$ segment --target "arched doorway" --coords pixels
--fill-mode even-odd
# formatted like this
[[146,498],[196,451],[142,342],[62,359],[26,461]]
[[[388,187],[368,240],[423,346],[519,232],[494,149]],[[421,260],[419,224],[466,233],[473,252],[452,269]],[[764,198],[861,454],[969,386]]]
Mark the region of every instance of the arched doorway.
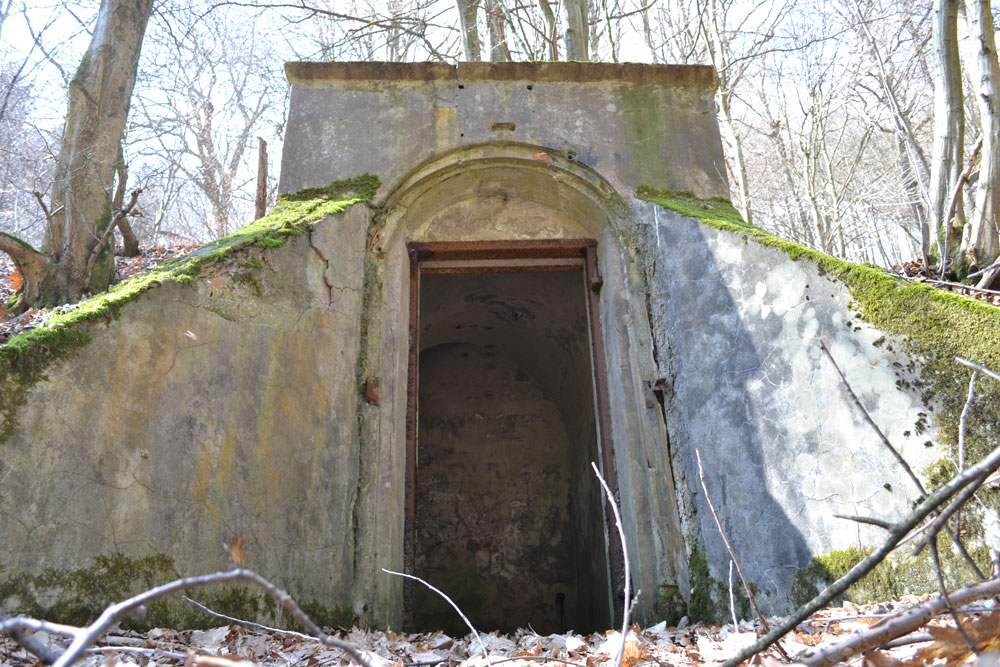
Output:
[[[463,259],[421,261],[420,248],[411,253],[417,269],[416,413],[411,474],[414,515],[407,545],[414,573],[448,592],[478,627],[508,631],[529,625],[540,633],[607,628],[611,620],[607,541],[599,487],[589,463],[600,458],[593,365],[585,264],[586,244],[559,242],[557,254],[580,253],[579,257],[517,258],[508,243],[506,258],[496,259],[505,244],[487,244]],[[413,588],[407,602],[414,629],[444,628],[464,633],[461,622],[445,602],[422,587]],[[520,243],[525,255],[540,252]]]

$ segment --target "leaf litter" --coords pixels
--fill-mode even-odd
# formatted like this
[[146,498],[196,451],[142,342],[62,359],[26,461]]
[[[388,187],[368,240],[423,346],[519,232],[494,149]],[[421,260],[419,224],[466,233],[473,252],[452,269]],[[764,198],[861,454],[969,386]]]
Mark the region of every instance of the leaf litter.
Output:
[[[622,640],[620,632],[612,630],[584,635],[573,632],[539,635],[529,627],[509,635],[481,634],[489,656],[484,656],[474,636],[451,637],[441,632],[407,633],[350,628],[324,628],[327,632],[359,647],[374,667],[614,667]],[[327,648],[318,641],[299,634],[231,624],[207,630],[176,630],[159,628],[143,633],[117,631],[105,637],[97,649],[78,664],[91,666],[152,665],[186,665],[344,667],[353,663],[343,651]],[[838,664],[866,667],[969,664],[1000,665],[1000,615],[989,600],[961,614],[964,628],[982,653],[975,657],[949,617],[939,617],[911,638],[924,640],[885,650],[873,650]],[[644,629],[633,624],[625,639],[623,667],[680,667],[717,665],[758,639],[756,623],[686,625],[682,619],[680,627],[668,627],[665,621]],[[796,662],[851,635],[871,629],[888,618],[928,601],[932,593],[874,605],[845,605],[823,609],[782,639],[782,646]],[[38,664],[36,659],[5,637],[0,640],[1,663],[18,667]],[[772,647],[754,663],[768,667],[787,664]],[[57,651],[65,648],[69,640],[59,637],[49,639]]]

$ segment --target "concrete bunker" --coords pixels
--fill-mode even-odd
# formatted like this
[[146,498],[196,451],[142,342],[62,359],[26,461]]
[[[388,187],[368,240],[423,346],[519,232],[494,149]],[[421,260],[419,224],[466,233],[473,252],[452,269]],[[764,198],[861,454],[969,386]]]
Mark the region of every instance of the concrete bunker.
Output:
[[[927,434],[908,433],[929,411],[905,370],[916,362],[897,337],[922,329],[928,307],[942,316],[940,350],[989,363],[998,347],[994,336],[953,346],[953,330],[998,331],[996,317],[782,242],[741,224],[729,203],[713,99],[715,77],[710,68],[576,63],[291,63],[286,70],[292,85],[280,191],[294,195],[259,226],[209,246],[131,290],[102,297],[105,309],[79,308],[71,323],[34,337],[21,351],[42,364],[28,373],[17,355],[0,358],[0,376],[19,400],[0,409],[1,566],[8,585],[40,581],[37,600],[78,600],[49,576],[56,569],[75,581],[94,558],[156,559],[162,576],[201,574],[231,567],[221,544],[245,533],[250,567],[292,593],[324,625],[366,624],[397,629],[416,608],[402,580],[381,570],[420,572],[414,561],[417,456],[415,376],[445,367],[470,384],[528,385],[552,451],[570,452],[573,437],[592,438],[581,412],[593,406],[602,471],[618,491],[639,622],[728,616],[727,554],[699,484],[694,450],[701,448],[722,521],[767,614],[786,613],[796,571],[815,554],[882,541],[882,533],[834,518],[837,513],[902,517],[912,505],[907,478],[887,453],[869,446],[871,428],[840,399],[841,382],[813,342],[822,335],[869,408],[917,470],[928,464]],[[422,299],[416,273],[463,244],[494,249],[491,264],[569,264],[579,268],[521,273],[528,287],[500,289],[502,275],[428,275],[426,303],[489,293],[502,305],[529,293],[562,303],[548,279],[582,282],[590,340],[593,375],[593,403],[563,389],[588,384],[585,362],[563,363],[569,375],[562,383],[540,336],[533,335],[523,382],[514,363],[496,364],[493,377],[465,378],[462,353],[485,367],[489,342],[465,333],[432,339],[452,319],[432,315],[427,333],[409,329]],[[590,441],[563,457],[553,515],[567,517],[575,535],[557,540],[553,551],[571,547],[569,575],[549,574],[535,588],[542,611],[505,606],[511,622],[551,623],[558,592],[565,595],[566,626],[598,625],[609,607],[621,608],[616,530],[603,551],[598,531],[607,525],[581,467]],[[889,303],[912,319],[861,321],[855,303],[871,314]],[[455,598],[490,584],[477,573],[476,581],[437,581]],[[2,593],[0,606],[30,610],[35,601]],[[525,594],[512,585],[490,594],[494,606]],[[586,600],[571,598],[576,590],[596,581]],[[209,605],[244,619],[246,608]],[[95,615],[105,604],[91,595],[85,602]],[[258,621],[282,623],[262,605]],[[143,587],[145,574],[115,575]],[[561,258],[550,254],[561,243],[575,249]],[[465,306],[465,322],[487,322]],[[525,245],[549,254],[525,256]]]
[[[410,244],[418,297],[415,377],[416,425],[408,434],[415,449],[413,527],[410,535],[414,573],[454,593],[474,624],[511,631],[529,624],[540,632],[606,628],[612,619],[607,544],[600,489],[589,462],[600,460],[591,330],[589,324],[585,255],[596,244],[571,240],[551,243]],[[415,629],[461,628],[449,606],[422,586],[407,594],[407,614]],[[420,259],[436,253],[455,260]],[[516,253],[533,257],[489,259]]]

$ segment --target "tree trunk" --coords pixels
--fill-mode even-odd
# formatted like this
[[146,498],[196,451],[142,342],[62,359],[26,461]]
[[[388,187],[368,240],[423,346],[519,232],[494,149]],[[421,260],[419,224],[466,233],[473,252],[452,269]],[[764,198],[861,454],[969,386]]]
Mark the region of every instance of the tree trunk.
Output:
[[588,49],[589,41],[588,0],[563,0],[565,19],[564,38],[566,50],[566,61],[590,61]]
[[[934,142],[929,194],[934,231],[943,260],[945,253],[951,254],[952,248],[942,248],[943,225],[951,224],[947,217],[952,192],[962,170],[963,157],[964,115],[962,81],[957,33],[959,0],[935,0],[934,46],[935,50],[934,112]],[[956,249],[960,242],[963,224],[960,200],[955,215],[956,221],[948,235]]]
[[490,62],[510,62],[510,52],[506,40],[506,18],[503,7],[498,0],[485,0],[485,13],[490,36]]
[[975,213],[971,221],[965,252],[972,255],[980,266],[987,266],[1000,255],[1000,200],[1000,115],[1000,65],[997,57],[991,8],[989,0],[967,0],[967,12],[970,29],[970,35],[977,47],[978,81],[975,85],[982,121],[983,145],[981,166],[977,192]]
[[456,0],[459,14],[460,28],[463,40],[463,53],[465,61],[481,61],[481,49],[477,21],[477,16],[479,4],[479,0]]
[[[130,225],[128,215],[115,215],[119,231],[122,237],[122,247],[117,254],[126,257],[135,257],[140,254],[139,242]],[[124,160],[123,151],[119,143],[118,160],[115,167],[117,182],[112,207],[114,212],[122,211],[128,176],[128,169]],[[130,211],[123,211],[124,214],[130,213]]]
[[112,280],[114,271],[112,243],[103,249],[90,273],[86,268],[91,251],[114,218],[110,189],[134,85],[141,44],[152,6],[152,0],[105,0],[100,7],[91,42],[69,86],[68,112],[54,180],[52,196],[53,223],[47,240],[50,253],[60,276],[58,293],[42,296],[49,300],[74,300],[87,291],[97,292],[106,289]]
[[545,39],[547,43],[547,48],[549,60],[554,61],[559,61],[558,40],[558,34],[555,14],[550,4],[549,0],[539,0],[539,7],[543,18]]

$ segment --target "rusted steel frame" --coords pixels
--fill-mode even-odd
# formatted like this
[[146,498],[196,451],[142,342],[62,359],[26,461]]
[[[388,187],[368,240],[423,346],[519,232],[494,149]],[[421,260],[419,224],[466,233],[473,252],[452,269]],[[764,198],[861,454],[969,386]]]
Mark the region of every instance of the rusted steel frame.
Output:
[[469,266],[429,267],[420,269],[421,275],[446,274],[479,274],[516,273],[576,271],[580,271],[582,267],[576,264],[564,264],[560,265],[532,265],[510,266]]
[[411,242],[408,247],[417,253],[422,261],[432,260],[436,261],[494,259],[547,259],[584,257],[587,248],[597,244],[593,239],[552,239],[546,240],[434,242]]
[[[406,426],[404,536],[404,572],[415,574],[415,562],[416,536],[415,531],[417,454],[416,449],[417,427],[418,355],[419,350],[418,329],[419,303],[419,253],[410,247],[408,251],[410,265],[409,270],[408,375],[405,422]],[[404,629],[409,630],[413,627],[414,582],[404,578],[403,587]]]
[[[618,482],[611,431],[610,407],[605,352],[600,315],[600,291],[603,285],[597,262],[596,245],[590,245],[585,248],[585,265],[593,360],[593,367],[598,417],[597,422],[601,445],[603,476],[612,493],[618,497]],[[624,598],[624,563],[623,546],[610,536],[618,534],[610,528],[615,525],[615,517],[610,498],[606,500],[605,509],[609,538],[609,567],[614,602],[621,602]],[[621,622],[622,608],[616,603],[612,611],[616,624]]]

